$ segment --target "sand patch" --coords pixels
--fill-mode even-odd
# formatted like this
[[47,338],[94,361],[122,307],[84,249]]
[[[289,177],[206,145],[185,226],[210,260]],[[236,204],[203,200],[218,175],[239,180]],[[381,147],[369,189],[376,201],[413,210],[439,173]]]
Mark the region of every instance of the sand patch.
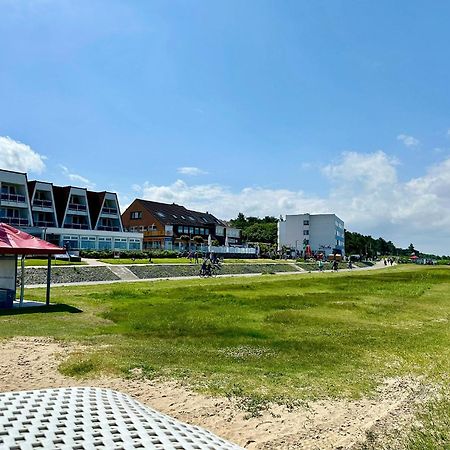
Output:
[[142,379],[137,368],[134,380],[108,377],[80,380],[65,376],[58,372],[58,366],[70,353],[80,351],[80,346],[61,343],[48,338],[17,337],[1,342],[0,375],[0,391],[9,391],[74,386],[90,386],[111,388],[128,394],[147,405],[182,421],[207,428],[218,435],[249,449],[354,449],[366,440],[366,432],[403,425],[412,417],[412,406],[424,396],[425,390],[417,379],[389,379],[383,383],[373,397],[355,401],[345,400],[328,400],[311,402],[297,406],[287,405],[270,405],[257,417],[248,417],[248,413],[239,407],[238,399],[200,395],[175,382]]

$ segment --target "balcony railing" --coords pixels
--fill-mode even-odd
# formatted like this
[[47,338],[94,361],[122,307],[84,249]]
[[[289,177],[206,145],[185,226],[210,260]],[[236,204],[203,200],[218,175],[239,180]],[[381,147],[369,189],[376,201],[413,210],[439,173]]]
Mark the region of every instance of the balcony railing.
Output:
[[64,228],[79,229],[89,229],[89,226],[86,224],[79,224],[74,223],[70,224],[64,224]]
[[27,219],[20,218],[6,217],[2,217],[1,219],[0,217],[0,222],[6,223],[10,225],[27,226],[29,225],[29,220]]
[[69,203],[68,208],[69,210],[78,211],[86,211],[87,209],[86,205],[71,203]]
[[103,207],[101,212],[104,214],[117,215],[118,211],[117,208]]
[[102,231],[112,231],[117,232],[115,231],[120,231],[120,229],[119,227],[109,226],[103,226],[101,225],[97,227],[97,230]]
[[165,235],[164,232],[163,232],[156,230],[151,230],[147,231],[143,231],[144,237],[159,236],[163,236]]
[[34,221],[34,225],[40,227],[56,227],[56,225],[54,221]]
[[16,194],[2,193],[1,196],[1,200],[15,203],[25,203],[26,201],[25,196],[23,195]]
[[36,199],[34,200],[33,201],[33,206],[37,207],[46,208],[52,208],[52,201],[50,200],[44,200]]

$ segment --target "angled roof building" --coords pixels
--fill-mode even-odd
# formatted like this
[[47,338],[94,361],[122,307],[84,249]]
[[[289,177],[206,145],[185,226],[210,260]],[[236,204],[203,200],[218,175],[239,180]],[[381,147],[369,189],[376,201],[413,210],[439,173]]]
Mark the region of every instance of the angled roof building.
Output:
[[170,204],[163,203],[140,199],[135,199],[122,215],[122,219],[125,229],[132,231],[140,231],[144,233],[143,248],[155,248],[171,250],[182,250],[186,248],[185,235],[191,240],[195,237],[201,237],[206,243],[209,239],[217,241],[221,245],[239,245],[241,241],[240,230],[229,226],[208,212],[201,212],[187,209],[183,206],[174,203]]
[[39,181],[28,181],[25,173],[14,172],[0,169],[0,221],[22,229],[27,232],[60,246],[68,245],[72,250],[85,249],[138,250],[142,249],[142,232],[124,232],[117,195],[110,192],[94,192],[81,187],[69,186],[55,186],[51,183]]

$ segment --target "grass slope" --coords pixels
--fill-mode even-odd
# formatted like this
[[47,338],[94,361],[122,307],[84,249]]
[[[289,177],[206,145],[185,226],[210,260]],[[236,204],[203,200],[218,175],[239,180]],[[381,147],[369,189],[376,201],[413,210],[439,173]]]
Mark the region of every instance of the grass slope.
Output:
[[[45,313],[32,313],[26,310],[0,313],[0,336],[7,337],[18,335],[47,336],[93,344],[90,350],[70,358],[61,368],[66,374],[89,375],[104,371],[126,374],[138,366],[146,376],[167,376],[185,380],[198,389],[214,393],[247,395],[262,399],[289,399],[331,396],[357,396],[368,391],[384,377],[411,374],[440,378],[450,372],[450,269],[446,267],[424,267],[416,266],[366,272],[291,276],[265,276],[254,278],[167,281],[144,284],[140,283],[58,288],[53,289],[52,298],[60,303]],[[26,292],[26,298],[40,300],[44,298],[44,290],[33,289]]]
[[[39,266],[43,266],[47,267],[48,262],[46,261],[48,260],[40,259],[26,259],[25,262],[25,266],[28,267]],[[84,265],[87,263],[81,262],[72,262],[61,260],[57,260],[53,259],[51,262],[52,266],[56,266],[77,265]],[[20,267],[20,260],[18,263]]]

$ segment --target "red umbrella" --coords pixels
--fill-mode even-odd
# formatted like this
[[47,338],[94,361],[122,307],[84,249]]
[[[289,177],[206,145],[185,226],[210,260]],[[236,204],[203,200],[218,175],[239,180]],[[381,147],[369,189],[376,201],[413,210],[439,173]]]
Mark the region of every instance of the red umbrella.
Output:
[[20,306],[23,302],[24,286],[24,259],[25,255],[48,255],[47,284],[46,304],[48,305],[50,300],[51,254],[62,254],[66,252],[65,249],[54,245],[4,223],[0,223],[0,255],[14,255],[16,268],[17,268],[17,255],[22,255],[21,268],[21,279]]
[[12,254],[16,255],[35,254],[60,254],[67,253],[65,249],[54,245],[4,223],[0,223],[0,254]]

